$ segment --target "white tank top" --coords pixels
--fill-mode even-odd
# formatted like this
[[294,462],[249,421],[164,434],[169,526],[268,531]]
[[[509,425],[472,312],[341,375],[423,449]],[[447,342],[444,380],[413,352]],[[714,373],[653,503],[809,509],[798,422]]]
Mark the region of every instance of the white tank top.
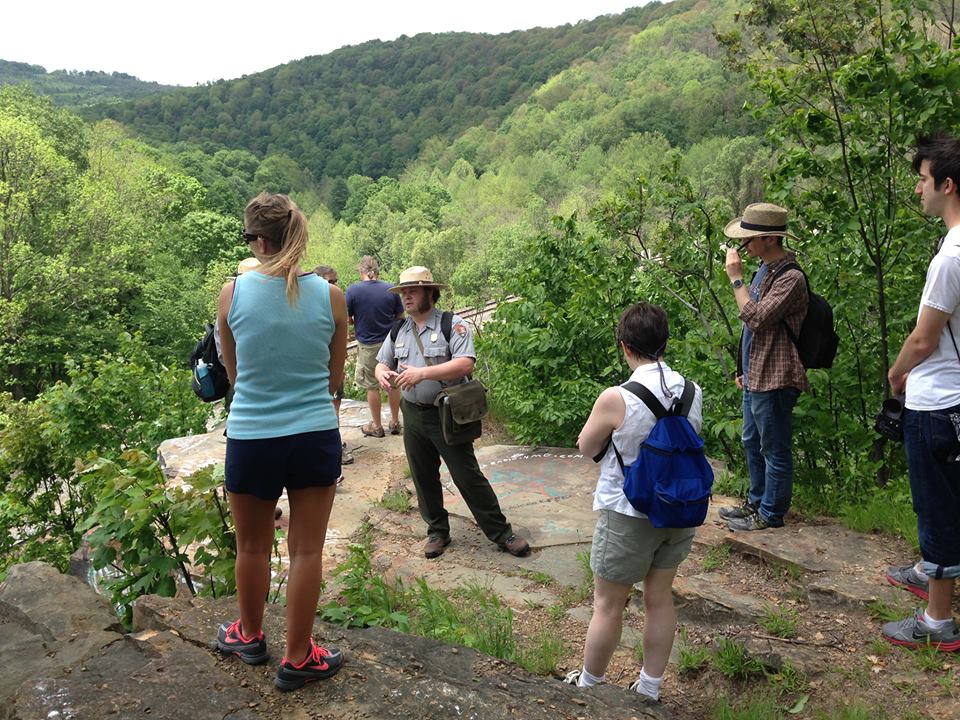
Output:
[[[630,505],[623,492],[623,475],[612,445],[618,449],[625,466],[631,464],[637,457],[641,443],[647,438],[656,421],[656,417],[638,397],[620,386],[620,392],[626,406],[624,420],[613,432],[612,441],[600,463],[600,472],[594,496],[593,510],[612,510],[625,515],[641,518],[645,516]],[[639,366],[628,380],[638,382],[645,386],[668,408],[673,398],[667,398],[662,389],[659,371],[656,362]],[[695,383],[695,397],[687,419],[699,435],[702,425],[702,391]],[[667,386],[674,397],[680,398],[684,386],[684,378],[661,361]]]

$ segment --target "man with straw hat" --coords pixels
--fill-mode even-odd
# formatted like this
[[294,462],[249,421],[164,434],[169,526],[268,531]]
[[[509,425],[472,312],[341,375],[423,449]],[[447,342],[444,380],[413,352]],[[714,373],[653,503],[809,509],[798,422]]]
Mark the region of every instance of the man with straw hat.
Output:
[[458,383],[473,372],[476,357],[470,329],[459,315],[452,315],[448,338],[442,324],[442,313],[435,306],[445,285],[435,282],[429,269],[416,265],[403,271],[396,286],[390,291],[400,295],[408,317],[395,333],[388,333],[377,357],[376,377],[383,388],[399,387],[402,395],[401,404],[405,427],[403,436],[405,449],[417,495],[419,510],[428,527],[428,537],[423,548],[425,557],[434,558],[441,555],[451,540],[448,514],[443,503],[444,492],[439,473],[441,458],[447,466],[453,481],[484,534],[501,549],[519,557],[530,553],[527,541],[515,534],[502,512],[496,495],[479,467],[471,441],[451,445],[446,442],[442,433],[439,411],[433,401],[445,386]]
[[[804,274],[796,265],[795,255],[783,247],[783,237],[797,238],[787,231],[787,210],[771,203],[754,203],[745,208],[743,216],[734,219],[723,229],[726,237],[739,241],[739,246],[727,248],[725,269],[731,283],[743,325],[737,360],[736,384],[743,390],[743,428],[742,437],[750,480],[748,497],[742,506],[720,509],[720,515],[733,531],[748,531],[782,526],[791,501],[793,472],[792,445],[792,410],[801,391],[809,390],[808,380],[793,340],[798,335],[810,300]],[[746,249],[748,257],[760,259],[761,263],[749,286],[745,283],[740,251]]]

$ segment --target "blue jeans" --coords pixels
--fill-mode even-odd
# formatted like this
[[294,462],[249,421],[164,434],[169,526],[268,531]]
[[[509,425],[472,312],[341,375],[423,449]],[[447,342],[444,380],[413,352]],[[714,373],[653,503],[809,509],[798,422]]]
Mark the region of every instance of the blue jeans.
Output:
[[918,520],[918,530],[921,553],[924,561],[933,565],[931,576],[956,577],[960,572],[960,538],[956,525],[960,519],[960,462],[954,460],[960,449],[956,430],[948,417],[949,413],[960,413],[960,406],[936,411],[915,411],[906,409],[903,416],[904,438],[913,504]]
[[750,482],[748,501],[758,506],[761,518],[771,526],[778,527],[783,525],[783,518],[789,508],[792,494],[793,465],[792,456],[792,411],[801,391],[795,388],[784,388],[769,391],[755,392],[743,391],[743,425],[742,442],[745,450]]

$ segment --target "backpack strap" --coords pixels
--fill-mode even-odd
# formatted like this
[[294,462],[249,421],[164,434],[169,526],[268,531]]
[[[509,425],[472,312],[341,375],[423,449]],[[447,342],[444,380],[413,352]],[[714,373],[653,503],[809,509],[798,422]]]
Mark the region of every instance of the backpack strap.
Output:
[[695,398],[695,385],[685,378],[684,383],[684,389],[681,395],[677,409],[677,414],[683,417],[688,417],[690,411]]
[[[772,278],[771,283],[775,282],[778,278],[786,272],[793,269],[799,270],[803,276],[806,284],[808,296],[809,298],[810,290],[809,280],[806,274],[796,262],[788,262],[777,269]],[[782,323],[792,343],[796,346],[798,341],[797,337],[792,331],[785,318]]]
[[390,334],[391,341],[395,344],[398,335],[400,330],[406,322],[407,317],[396,319],[391,329]]
[[441,331],[449,346],[452,330],[452,323],[453,313],[450,311],[443,311],[441,317]]
[[670,414],[667,410],[650,390],[640,383],[634,381],[630,381],[620,386],[639,398],[650,410],[655,416],[658,421]]

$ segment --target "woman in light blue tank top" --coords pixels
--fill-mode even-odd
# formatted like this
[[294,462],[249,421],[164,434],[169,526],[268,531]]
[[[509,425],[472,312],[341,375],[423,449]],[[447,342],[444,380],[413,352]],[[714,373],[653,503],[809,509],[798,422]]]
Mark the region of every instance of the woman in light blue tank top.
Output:
[[322,552],[341,462],[341,442],[332,395],[342,381],[346,352],[347,318],[345,297],[340,289],[299,266],[307,246],[307,218],[287,196],[263,193],[249,202],[244,213],[244,238],[261,265],[224,286],[219,296],[218,319],[224,363],[235,394],[228,419],[225,481],[237,539],[236,577],[240,618],[219,626],[218,649],[253,665],[268,661],[270,655],[262,628],[264,601],[270,586],[270,558],[274,537],[274,512],[285,487],[290,505],[286,651],[274,681],[278,689],[291,691],[307,682],[333,676],[342,666],[342,654],[336,647],[321,647],[312,640],[312,627],[322,579]]

